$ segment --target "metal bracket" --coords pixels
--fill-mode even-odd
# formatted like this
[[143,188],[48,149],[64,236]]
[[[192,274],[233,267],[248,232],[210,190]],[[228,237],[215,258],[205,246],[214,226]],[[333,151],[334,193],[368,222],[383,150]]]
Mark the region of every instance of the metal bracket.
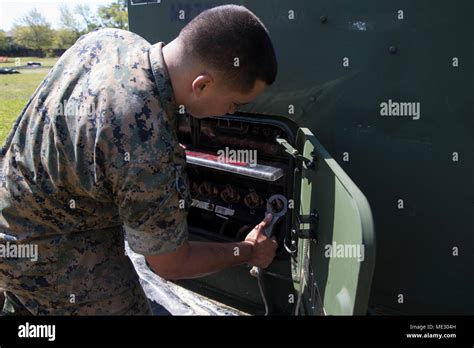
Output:
[[303,162],[305,165],[307,169],[315,169],[316,165],[317,159],[316,155],[313,153],[311,153],[311,158],[308,158],[304,156],[296,149],[290,144],[289,144],[287,140],[280,138],[276,138],[276,142],[280,145],[284,147],[285,151],[286,152],[294,158]]
[[308,215],[302,215],[296,214],[297,223],[296,230],[298,238],[316,240],[317,235],[317,231],[319,223],[319,214],[315,211]]

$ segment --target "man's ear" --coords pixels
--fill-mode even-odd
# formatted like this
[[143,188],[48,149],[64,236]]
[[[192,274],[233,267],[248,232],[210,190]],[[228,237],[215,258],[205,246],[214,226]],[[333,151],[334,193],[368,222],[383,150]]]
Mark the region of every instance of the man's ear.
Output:
[[192,90],[195,95],[200,96],[203,92],[213,81],[212,77],[208,75],[199,75],[199,76],[195,78],[192,84]]

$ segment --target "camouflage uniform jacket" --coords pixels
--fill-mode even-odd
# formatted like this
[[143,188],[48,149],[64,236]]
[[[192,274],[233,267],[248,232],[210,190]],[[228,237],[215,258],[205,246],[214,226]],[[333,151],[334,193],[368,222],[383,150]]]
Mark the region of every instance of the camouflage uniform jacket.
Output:
[[152,45],[142,38],[130,32],[113,29],[103,29],[85,35],[61,57],[34,94],[18,118],[0,153],[0,246],[12,248],[24,245],[37,246],[37,260],[0,255],[0,288],[4,288],[8,296],[35,315],[81,315],[150,314],[150,310],[134,269],[124,250],[124,236],[128,241],[132,250],[143,255],[157,255],[173,251],[187,239],[186,217],[190,204],[188,181],[185,171],[185,154],[177,139],[176,107],[171,83],[162,53],[163,42]]

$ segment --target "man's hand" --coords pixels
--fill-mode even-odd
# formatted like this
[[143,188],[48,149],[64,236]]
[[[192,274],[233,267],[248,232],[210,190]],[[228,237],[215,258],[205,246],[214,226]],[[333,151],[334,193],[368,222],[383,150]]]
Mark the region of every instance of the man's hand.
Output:
[[268,214],[263,221],[254,228],[246,237],[245,242],[252,244],[252,252],[251,257],[248,263],[254,266],[262,268],[267,268],[275,257],[275,253],[278,245],[274,237],[268,238],[264,233],[265,228],[271,223],[272,219],[272,215]]

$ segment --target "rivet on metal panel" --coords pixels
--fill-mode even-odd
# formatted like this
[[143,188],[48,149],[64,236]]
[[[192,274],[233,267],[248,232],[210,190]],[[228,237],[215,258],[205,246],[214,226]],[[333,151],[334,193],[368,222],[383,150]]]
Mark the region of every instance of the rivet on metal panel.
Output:
[[328,20],[326,16],[322,15],[324,16],[320,16],[320,19],[321,23],[327,23]]
[[389,48],[389,52],[392,54],[396,54],[398,50],[396,46],[390,46]]

